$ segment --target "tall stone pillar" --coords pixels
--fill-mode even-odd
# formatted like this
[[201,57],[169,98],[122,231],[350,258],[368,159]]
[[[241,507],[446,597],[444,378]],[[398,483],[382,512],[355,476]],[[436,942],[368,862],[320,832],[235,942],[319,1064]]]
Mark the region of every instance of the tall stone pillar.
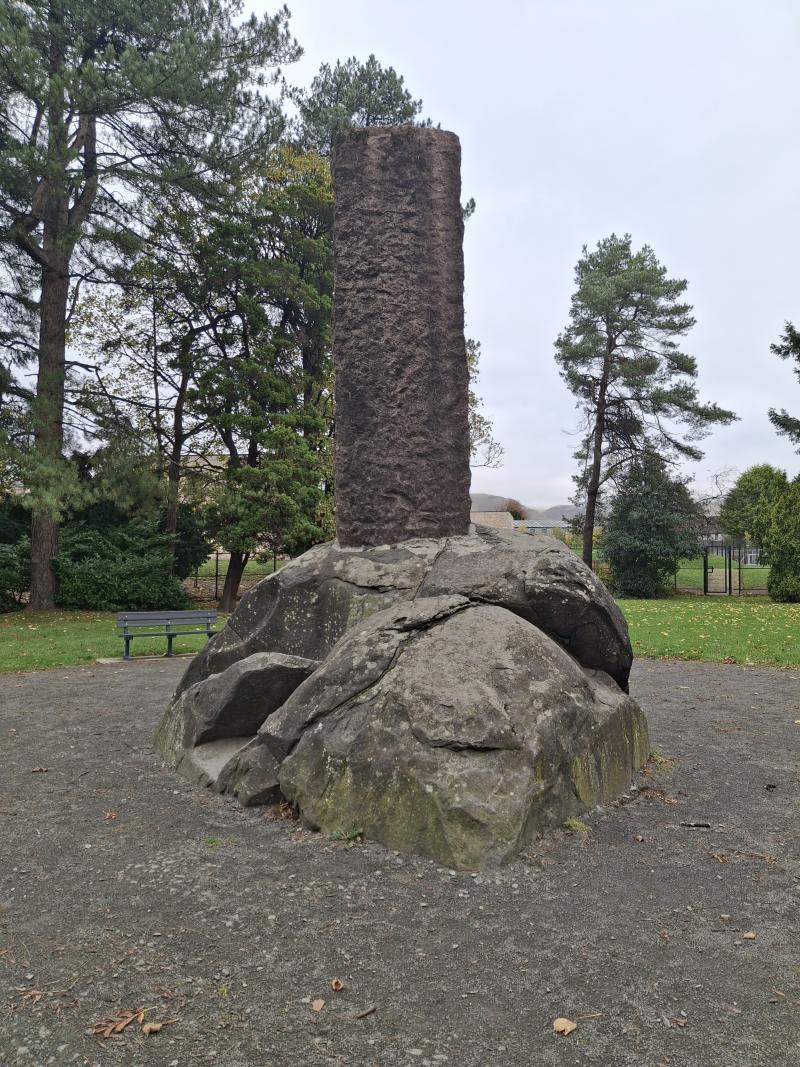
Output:
[[460,142],[452,132],[405,126],[350,131],[339,141],[333,155],[336,266],[334,328],[336,391],[335,468],[337,536],[341,545],[379,545],[419,537],[437,538],[469,531],[468,373],[465,350],[463,304],[463,222],[460,201]]

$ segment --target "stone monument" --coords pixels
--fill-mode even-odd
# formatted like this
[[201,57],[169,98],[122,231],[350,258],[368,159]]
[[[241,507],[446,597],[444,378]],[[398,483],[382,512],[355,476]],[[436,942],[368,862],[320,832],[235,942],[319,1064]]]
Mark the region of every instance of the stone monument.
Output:
[[625,620],[600,581],[567,547],[552,538],[469,526],[469,482],[458,139],[442,130],[402,127],[351,131],[334,153],[336,282],[334,352],[337,375],[336,473],[337,541],[311,549],[247,592],[226,625],[191,662],[158,729],[156,748],[181,773],[251,805],[289,799],[308,825],[327,831],[358,831],[392,848],[421,853],[449,866],[475,869],[511,859],[536,833],[622,793],[649,753],[647,723],[626,688],[632,657]]
[[334,340],[337,408],[335,446],[336,521],[338,542],[349,547],[395,543],[418,537],[443,537],[468,533],[470,509],[468,370],[465,358],[463,295],[463,223],[460,199],[460,144],[455,134],[406,126],[358,131],[343,139],[333,154],[336,266]]

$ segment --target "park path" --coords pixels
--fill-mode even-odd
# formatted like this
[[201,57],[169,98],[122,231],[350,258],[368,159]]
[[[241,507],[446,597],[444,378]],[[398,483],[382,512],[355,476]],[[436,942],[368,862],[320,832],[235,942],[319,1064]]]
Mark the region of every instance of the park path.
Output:
[[[136,1067],[276,1067],[325,1064],[568,1067],[784,1067],[800,1059],[800,952],[798,942],[798,765],[800,672],[695,663],[636,662],[631,690],[649,713],[653,747],[670,762],[644,774],[628,800],[586,816],[591,834],[552,833],[507,868],[474,877],[366,844],[350,848],[181,782],[160,765],[150,746],[154,728],[186,661],[153,661],[4,676],[0,682],[0,1065],[126,1064]],[[89,1035],[91,1024],[143,1006],[150,1021],[178,1020],[147,1037],[136,1022],[109,1041]],[[557,1015],[577,1020],[578,1030],[564,1038],[551,1029]]]

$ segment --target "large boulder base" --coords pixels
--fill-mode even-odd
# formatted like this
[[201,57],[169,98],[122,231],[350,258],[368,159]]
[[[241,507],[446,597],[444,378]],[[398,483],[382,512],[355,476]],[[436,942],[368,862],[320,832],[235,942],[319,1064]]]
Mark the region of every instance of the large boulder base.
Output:
[[604,673],[587,671],[536,627],[499,606],[476,606],[460,597],[422,599],[383,611],[352,630],[323,665],[265,723],[258,736],[268,764],[279,763],[278,781],[282,795],[297,805],[307,823],[330,832],[356,828],[391,848],[421,853],[455,868],[478,868],[510,860],[535,833],[623,792],[648,753],[647,725],[640,708]]
[[397,602],[419,597],[458,594],[478,602],[500,605],[535,624],[588,667],[605,671],[626,690],[632,655],[625,620],[606,588],[572,551],[554,538],[474,526],[469,535],[446,538],[409,540],[396,545],[346,549],[333,542],[313,548],[246,592],[227,624],[193,660],[179,686],[178,693],[256,652],[276,652],[312,660],[323,660],[346,631],[362,619]]
[[626,693],[632,655],[625,620],[604,587],[571,551],[554,539],[473,526],[469,535],[358,549],[329,544],[312,549],[248,592],[222,632],[193,660],[157,733],[156,748],[180,773],[253,805],[285,797],[297,805],[306,823],[332,832],[357,828],[390,847],[424,854],[451,866],[474,868],[507,861],[539,830],[620,794],[648,755],[647,725],[639,707]]

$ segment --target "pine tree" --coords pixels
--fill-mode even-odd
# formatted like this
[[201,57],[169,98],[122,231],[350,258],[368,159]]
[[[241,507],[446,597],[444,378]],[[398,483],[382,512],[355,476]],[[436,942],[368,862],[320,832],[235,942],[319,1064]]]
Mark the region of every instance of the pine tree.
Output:
[[404,78],[390,67],[384,69],[373,54],[364,64],[353,57],[344,62],[337,61],[334,67],[323,63],[309,90],[295,92],[300,118],[300,138],[303,146],[326,156],[330,154],[333,142],[342,131],[352,127],[392,126],[405,124],[430,125],[430,120],[418,120],[423,102],[414,99],[404,85]]
[[[796,365],[794,371],[800,380],[800,333],[791,322],[786,322],[783,335],[778,343],[771,345],[771,352],[781,358],[794,361]],[[784,409],[778,410],[770,409],[768,413],[770,420],[779,432],[789,438],[800,452],[800,419],[791,415]]]
[[695,325],[691,306],[682,300],[688,282],[670,278],[648,245],[633,252],[630,234],[620,238],[612,234],[590,252],[585,245],[575,272],[576,289],[571,302],[570,323],[555,341],[557,364],[582,413],[583,439],[575,455],[582,465],[576,480],[579,498],[585,502],[582,533],[584,562],[591,567],[594,524],[602,492],[609,480],[619,480],[635,459],[650,451],[666,458],[684,457],[696,460],[703,456],[694,443],[706,435],[714,424],[728,424],[737,417],[731,412],[699,401],[694,381],[698,373],[695,359],[680,350],[677,341]]
[[[281,120],[278,107],[262,90],[277,74],[276,65],[294,58],[298,51],[290,36],[286,8],[274,16],[238,22],[239,0],[103,0],[6,0],[0,7],[0,266],[7,283],[0,286],[4,303],[28,318],[32,331],[25,341],[37,364],[37,382],[31,408],[33,442],[26,485],[32,512],[31,608],[53,608],[56,589],[51,561],[57,550],[58,528],[69,478],[63,457],[67,327],[82,284],[106,275],[115,255],[111,251],[141,235],[143,222],[137,210],[138,197],[149,189],[168,192],[174,201],[208,195],[235,163],[241,165],[267,141],[273,141]],[[236,157],[229,149],[233,143],[241,149]]]

